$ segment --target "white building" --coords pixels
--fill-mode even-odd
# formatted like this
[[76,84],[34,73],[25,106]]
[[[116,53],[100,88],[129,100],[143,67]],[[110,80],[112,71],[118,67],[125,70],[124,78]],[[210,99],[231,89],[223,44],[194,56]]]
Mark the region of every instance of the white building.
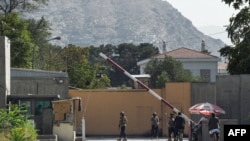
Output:
[[[163,59],[166,57],[164,56],[169,56],[181,62],[183,66],[184,69],[190,71],[193,75],[194,76],[199,76],[204,80],[207,82],[214,82],[216,81],[216,77],[218,70],[218,63],[221,59],[215,56],[207,54],[201,52],[186,48],[182,47],[171,51],[156,55],[152,57],[152,58]],[[145,74],[145,71],[144,71],[147,64],[151,59],[151,58],[147,58],[149,59],[140,60],[142,61],[137,62],[137,64],[140,68],[140,74]]]

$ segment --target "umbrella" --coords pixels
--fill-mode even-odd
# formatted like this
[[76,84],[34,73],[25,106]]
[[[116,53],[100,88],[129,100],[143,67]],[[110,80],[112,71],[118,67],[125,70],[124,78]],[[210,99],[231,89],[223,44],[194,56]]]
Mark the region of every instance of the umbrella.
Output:
[[212,115],[210,114],[215,113],[217,115],[221,114],[225,114],[225,110],[224,110],[220,107],[214,104],[213,104],[206,102],[204,103],[200,103],[196,104],[193,106],[189,108],[189,112],[192,114],[197,114],[208,115]]

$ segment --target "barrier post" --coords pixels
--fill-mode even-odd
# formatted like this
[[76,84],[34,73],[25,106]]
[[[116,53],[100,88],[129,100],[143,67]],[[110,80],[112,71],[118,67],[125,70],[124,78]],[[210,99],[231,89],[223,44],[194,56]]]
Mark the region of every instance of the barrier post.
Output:
[[85,141],[86,139],[85,126],[85,120],[83,116],[82,121],[82,141]]

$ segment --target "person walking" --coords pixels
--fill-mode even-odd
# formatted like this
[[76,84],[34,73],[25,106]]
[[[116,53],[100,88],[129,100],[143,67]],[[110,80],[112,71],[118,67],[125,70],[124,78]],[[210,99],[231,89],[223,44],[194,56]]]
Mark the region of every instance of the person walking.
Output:
[[168,141],[172,141],[172,136],[175,137],[175,133],[174,122],[175,121],[174,114],[172,113],[170,113],[170,116],[168,122]]
[[220,134],[219,125],[219,118],[214,115],[216,114],[212,113],[210,118],[208,122],[208,127],[209,133],[211,138],[213,138],[213,135],[216,134],[216,140],[219,141]]
[[156,112],[155,111],[152,115],[151,120],[151,137],[154,138],[158,138],[159,123],[160,121],[159,122],[159,117],[158,117]]
[[183,133],[185,125],[185,120],[182,116],[182,113],[180,112],[178,112],[178,114],[175,118],[174,125],[175,123],[175,141],[182,141],[183,139]]
[[123,111],[121,112],[120,113],[119,125],[118,126],[120,130],[120,135],[118,140],[121,141],[123,138],[124,140],[122,141],[126,141],[127,140],[126,133],[126,128],[128,120],[126,116],[125,117],[125,112]]

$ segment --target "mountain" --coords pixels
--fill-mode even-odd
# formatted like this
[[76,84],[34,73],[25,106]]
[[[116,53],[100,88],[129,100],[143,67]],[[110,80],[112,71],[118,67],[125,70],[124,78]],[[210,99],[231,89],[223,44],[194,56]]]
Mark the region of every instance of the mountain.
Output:
[[221,39],[225,44],[229,45],[233,45],[232,44],[231,40],[228,37],[228,32],[227,34],[226,28],[225,28],[218,26],[200,26],[202,27],[197,27],[198,29],[199,30],[205,34],[214,37],[212,38]]
[[69,0],[50,0],[47,6],[40,8],[38,11],[23,15],[27,18],[33,18],[38,19],[43,16],[51,23],[52,31],[51,30],[53,36],[61,36],[62,38],[61,44],[67,45],[68,44],[75,44],[83,47],[91,45],[98,46],[102,44],[109,44],[117,45],[121,43],[132,43],[136,44],[143,43],[152,43],[161,49],[164,40],[167,45],[167,51],[181,47],[186,47],[191,49],[200,50],[201,48],[201,41],[204,40],[206,44],[206,49],[214,55],[218,55],[218,50],[222,47],[224,47],[224,43],[220,40],[205,35],[195,27],[193,25],[191,21],[183,16],[180,12],[166,1],[158,0]]

